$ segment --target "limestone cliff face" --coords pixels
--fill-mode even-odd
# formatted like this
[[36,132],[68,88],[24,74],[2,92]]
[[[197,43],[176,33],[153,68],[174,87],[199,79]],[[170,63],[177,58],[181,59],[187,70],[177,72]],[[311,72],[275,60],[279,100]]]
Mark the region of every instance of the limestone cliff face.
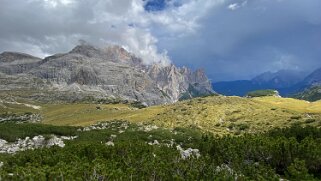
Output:
[[[76,97],[77,100],[89,95],[98,98],[111,97],[144,102],[149,105],[168,103],[174,102],[183,97],[191,97],[203,94],[209,94],[213,93],[210,83],[202,70],[198,70],[194,72],[184,67],[180,69],[173,65],[165,66],[157,64],[147,66],[142,64],[142,60],[119,46],[111,46],[103,49],[94,47],[89,45],[79,45],[69,52],[64,54],[58,54],[41,59],[24,54],[6,52],[0,55],[0,80],[6,80],[7,89],[23,88],[32,87],[33,91],[38,85],[38,89],[53,92],[54,95],[47,96],[63,97],[68,100]],[[19,81],[22,76],[25,79],[19,87]],[[34,85],[35,79],[38,83]],[[42,91],[42,95],[47,94]],[[12,79],[16,81],[7,81]],[[10,76],[10,79],[6,78]]]
[[200,95],[206,95],[214,93],[212,89],[211,84],[205,74],[203,70],[197,70],[193,72],[189,69],[185,67],[181,68],[177,68],[174,64],[165,67],[158,64],[155,64],[147,68],[148,75],[155,81],[159,89],[161,90],[169,96],[174,103],[180,99],[191,98]]

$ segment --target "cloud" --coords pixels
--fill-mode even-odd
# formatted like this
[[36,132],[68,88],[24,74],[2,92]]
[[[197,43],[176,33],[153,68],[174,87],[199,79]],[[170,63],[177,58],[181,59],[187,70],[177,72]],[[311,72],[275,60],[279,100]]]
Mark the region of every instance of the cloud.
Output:
[[144,18],[148,16],[143,7],[143,1],[137,0],[122,0],[116,1],[94,0],[90,1],[82,0],[77,1],[71,0],[16,0],[15,2],[7,0],[3,0],[1,3],[0,22],[1,26],[0,33],[0,42],[1,40],[0,50],[4,51],[9,50],[22,51],[40,56],[67,51],[77,44],[79,39],[83,39],[92,44],[100,46],[105,46],[108,44],[120,44],[139,56],[143,58],[146,63],[158,62],[169,63],[170,61],[166,55],[166,51],[159,52],[156,45],[158,39],[153,36],[149,29],[150,18]]
[[197,21],[205,13],[198,13],[198,9],[203,9],[204,12],[217,3],[223,1],[219,0],[202,0],[196,1],[192,0],[186,1],[182,4],[178,1],[166,1],[166,9],[157,13],[146,11],[145,6],[147,2],[139,0],[90,0],[24,0],[15,0],[15,2],[8,0],[3,0],[1,3],[0,22],[1,26],[0,33],[0,51],[10,50],[21,51],[42,57],[51,54],[68,51],[77,44],[79,39],[83,39],[92,44],[100,46],[105,46],[108,44],[119,44],[123,46],[128,50],[143,58],[144,62],[148,64],[155,62],[160,62],[167,64],[171,62],[167,55],[166,47],[159,51],[157,46],[158,40],[158,36],[182,36],[194,32],[198,27]]
[[78,40],[82,39],[97,46],[105,46],[109,44],[118,44],[123,46],[128,50],[143,58],[145,63],[161,62],[166,64],[172,61],[176,64],[194,67],[204,67],[210,77],[214,80],[246,79],[264,71],[274,71],[278,69],[297,67],[300,69],[311,70],[321,65],[320,61],[321,57],[321,16],[319,12],[321,8],[321,0],[178,0],[0,0],[0,51],[20,51],[41,56],[45,56],[59,52],[66,52],[78,44]]
[[236,9],[240,8],[239,4],[235,3],[231,4],[228,6],[228,9],[232,10],[236,10]]
[[[256,75],[266,71],[275,71],[280,69],[289,68],[295,69],[297,67],[304,71],[311,71],[316,68],[321,66],[321,55],[317,52],[321,52],[321,14],[318,12],[321,7],[321,1],[315,0],[299,1],[301,0],[285,0],[281,1],[277,0],[255,0],[251,1],[226,1],[217,6],[211,7],[207,14],[199,19],[197,22],[199,26],[196,30],[197,34],[190,34],[184,37],[176,37],[159,39],[159,48],[168,47],[169,56],[176,62],[181,65],[188,65],[194,67],[204,67],[211,78],[215,81],[221,80],[248,79]],[[229,5],[238,3],[239,8],[233,12],[227,8]],[[282,61],[280,57],[287,57],[289,54],[292,57]]]
[[[208,10],[216,4],[224,1],[221,0],[198,0],[200,1],[188,0],[183,3],[179,1],[164,1],[166,7],[163,11],[157,12],[146,11],[145,7],[150,1],[145,2],[140,0],[77,0],[15,0],[15,2],[8,0],[1,1],[0,23],[2,28],[0,30],[0,38],[1,42],[7,42],[0,45],[0,50],[11,50],[22,51],[43,57],[49,54],[67,51],[77,44],[78,40],[82,39],[92,44],[103,46],[107,44],[119,44],[123,46],[128,50],[143,58],[145,63],[161,62],[167,64],[170,62],[165,48],[159,52],[157,45],[158,36],[182,36],[194,32],[199,26],[197,22]],[[198,9],[202,9],[202,14]]]
[[247,5],[248,1],[246,0],[243,1],[243,2],[239,4],[240,3],[236,3],[230,4],[228,5],[227,8],[233,11],[238,9]]

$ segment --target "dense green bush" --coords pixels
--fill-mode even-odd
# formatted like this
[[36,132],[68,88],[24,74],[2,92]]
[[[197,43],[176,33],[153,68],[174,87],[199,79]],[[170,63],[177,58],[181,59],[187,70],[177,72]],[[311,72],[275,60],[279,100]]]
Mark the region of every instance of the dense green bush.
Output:
[[11,123],[7,122],[9,123],[0,123],[0,139],[3,139],[12,142],[18,139],[19,138],[24,138],[28,136],[31,137],[39,135],[56,134],[54,135],[67,136],[76,135],[77,129],[76,127],[62,126],[56,126],[41,124],[25,123],[21,124]]
[[[10,180],[14,178],[18,180],[124,180],[245,180],[277,180],[284,178],[291,180],[313,180],[321,179],[321,132],[320,128],[308,127],[303,128],[297,125],[290,128],[277,129],[261,134],[246,134],[238,137],[232,136],[216,137],[209,134],[203,134],[195,129],[177,128],[173,130],[159,129],[147,132],[139,130],[137,126],[132,125],[123,133],[117,134],[116,126],[111,129],[75,133],[79,138],[66,144],[65,148],[54,147],[20,152],[14,155],[0,155],[0,160],[5,163],[0,169],[0,180]],[[184,148],[198,148],[201,154],[200,158],[192,157],[185,160],[181,158],[180,153],[175,149],[178,143]],[[115,146],[108,146],[104,144],[112,133],[117,135],[114,141]],[[176,141],[173,147],[164,145],[172,138]],[[152,146],[146,143],[157,139],[161,144]]]
[[248,97],[259,97],[270,96],[274,96],[278,95],[278,92],[275,90],[271,90],[267,89],[269,90],[258,90],[249,92],[245,95]]
[[133,102],[130,104],[132,107],[140,109],[148,107],[147,106],[147,105],[141,102],[137,101]]

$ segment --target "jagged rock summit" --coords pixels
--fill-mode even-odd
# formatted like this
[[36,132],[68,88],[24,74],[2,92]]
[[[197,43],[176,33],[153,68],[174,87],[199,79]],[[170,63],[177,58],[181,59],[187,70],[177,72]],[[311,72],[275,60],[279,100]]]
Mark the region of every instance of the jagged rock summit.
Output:
[[145,65],[141,59],[123,48],[119,46],[110,46],[106,48],[99,48],[86,44],[77,46],[67,53],[56,54],[42,59],[21,53],[7,52],[0,54],[0,86],[1,96],[16,96],[43,101],[65,101],[69,102],[85,100],[104,99],[117,99],[143,102],[149,105],[177,102],[180,99],[190,98],[202,95],[206,95],[214,93],[210,83],[203,70],[198,70],[194,72],[185,67],[179,68],[172,64],[167,66],[159,64]]

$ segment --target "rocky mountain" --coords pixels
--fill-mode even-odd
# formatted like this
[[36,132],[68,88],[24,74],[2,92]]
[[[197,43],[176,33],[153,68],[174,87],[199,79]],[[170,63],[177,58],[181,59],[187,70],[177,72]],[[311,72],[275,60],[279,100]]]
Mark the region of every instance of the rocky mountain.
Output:
[[318,69],[314,71],[305,78],[303,78],[305,79],[294,86],[291,88],[295,91],[291,92],[293,93],[292,97],[309,101],[314,101],[321,100],[321,68]]
[[270,72],[266,72],[253,78],[252,81],[256,84],[261,85],[265,87],[268,86],[268,87],[280,89],[290,87],[302,81],[306,75],[306,73],[300,71],[292,70],[281,70],[274,73]]
[[269,89],[275,89],[279,91],[281,95],[286,95],[294,90],[297,85],[303,80],[307,73],[293,70],[281,70],[273,73],[271,72],[266,72],[259,75],[250,80],[242,80],[234,81],[218,82],[213,84],[214,89],[219,93],[226,95],[231,95],[244,96],[248,92],[256,90]]
[[303,80],[301,84],[309,86],[314,86],[321,85],[321,68],[318,69],[314,71],[310,74]]
[[143,102],[149,105],[177,102],[181,97],[191,97],[212,94],[213,92],[211,85],[203,70],[198,70],[194,72],[187,68],[179,68],[174,65],[165,66],[160,64],[144,65],[139,57],[135,56],[119,46],[111,46],[104,48],[99,48],[85,44],[76,46],[76,47],[67,53],[57,54],[42,59],[21,53],[7,52],[0,54],[0,86],[1,96],[12,97],[19,96],[19,97],[35,99],[41,101],[72,101],[102,99],[117,99]]
[[203,70],[200,69],[193,72],[189,69],[185,67],[181,68],[177,68],[174,64],[164,67],[158,64],[154,64],[151,66],[146,68],[147,73],[156,83],[159,89],[161,90],[168,96],[175,100],[190,98],[195,97],[202,95],[208,95],[214,93],[212,90],[211,85]]

